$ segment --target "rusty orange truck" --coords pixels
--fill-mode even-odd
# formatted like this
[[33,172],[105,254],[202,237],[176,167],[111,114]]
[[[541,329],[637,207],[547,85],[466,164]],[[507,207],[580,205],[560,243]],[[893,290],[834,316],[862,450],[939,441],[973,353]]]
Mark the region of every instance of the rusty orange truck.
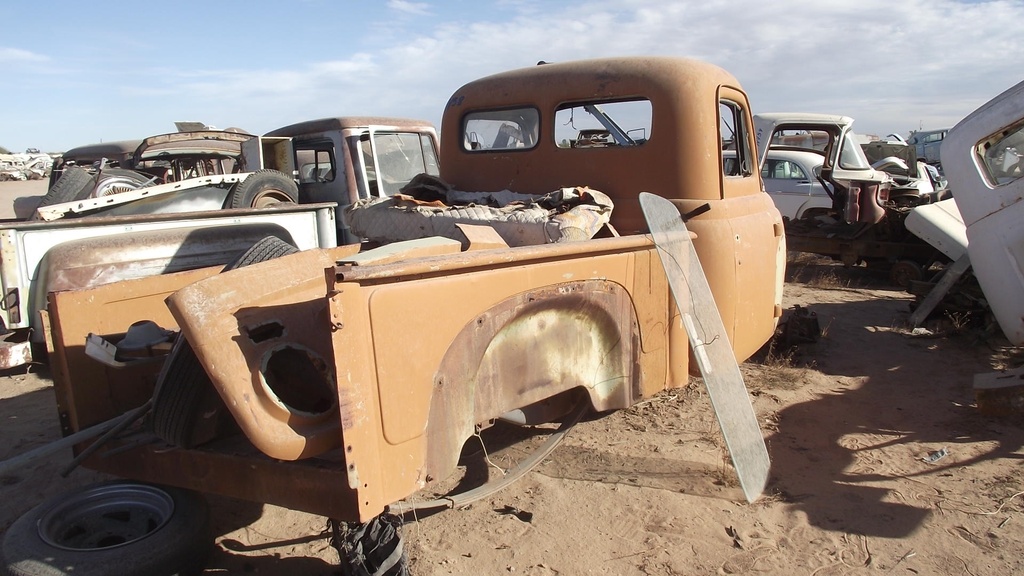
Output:
[[[679,310],[691,305],[684,296],[677,307],[638,199],[642,191],[669,199],[685,222],[722,318],[725,334],[704,334],[704,342],[727,335],[737,360],[746,359],[772,337],[780,316],[785,253],[784,223],[760,181],[750,103],[736,78],[714,65],[681,58],[635,57],[536,65],[475,80],[456,90],[445,107],[441,130],[440,178],[417,178],[398,193],[357,203],[344,212],[348,227],[371,242],[298,252],[272,245],[227,272],[209,268],[48,295],[58,408],[70,434],[150,402],[153,412],[133,436],[108,440],[85,460],[86,466],[127,478],[266,502],[353,522],[366,522],[397,502],[432,486],[453,472],[465,441],[497,418],[528,425],[559,420],[580,408],[599,412],[625,408],[664,389],[684,386],[695,367]],[[181,333],[168,356],[156,360],[105,366],[85,353],[88,334],[114,342],[143,319]]]

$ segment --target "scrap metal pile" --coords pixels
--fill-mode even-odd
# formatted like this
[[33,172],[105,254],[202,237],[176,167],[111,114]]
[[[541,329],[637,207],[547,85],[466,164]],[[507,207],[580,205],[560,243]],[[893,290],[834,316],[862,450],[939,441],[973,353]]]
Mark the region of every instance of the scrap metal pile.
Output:
[[39,180],[48,176],[53,165],[53,159],[47,154],[35,152],[30,153],[8,154],[0,154],[0,181],[25,180]]

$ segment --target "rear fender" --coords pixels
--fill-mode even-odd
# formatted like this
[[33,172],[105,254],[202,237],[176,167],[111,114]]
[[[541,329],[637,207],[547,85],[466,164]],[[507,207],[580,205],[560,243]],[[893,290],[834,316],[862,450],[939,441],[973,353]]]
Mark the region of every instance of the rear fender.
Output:
[[627,408],[640,396],[638,358],[640,348],[638,325],[630,296],[621,285],[603,280],[589,280],[550,286],[516,295],[499,303],[465,326],[452,342],[437,371],[429,414],[429,436],[426,472],[430,477],[443,478],[456,466],[463,442],[475,433],[475,426],[513,410],[535,404],[572,389],[584,389],[596,411]]

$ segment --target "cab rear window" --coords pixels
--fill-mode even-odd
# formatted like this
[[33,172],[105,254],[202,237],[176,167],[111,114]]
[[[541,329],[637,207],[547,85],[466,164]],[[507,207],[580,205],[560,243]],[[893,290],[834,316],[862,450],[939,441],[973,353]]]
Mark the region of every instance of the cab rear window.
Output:
[[467,114],[463,121],[463,149],[476,152],[525,149],[533,148],[537,145],[539,134],[539,113],[536,108],[528,107],[499,110],[478,111]]

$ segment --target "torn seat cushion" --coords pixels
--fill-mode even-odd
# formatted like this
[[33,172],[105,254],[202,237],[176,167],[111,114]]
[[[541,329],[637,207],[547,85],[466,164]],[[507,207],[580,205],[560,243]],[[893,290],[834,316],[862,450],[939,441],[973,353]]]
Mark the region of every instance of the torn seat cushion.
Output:
[[346,222],[355,234],[370,241],[385,243],[434,236],[461,239],[456,223],[489,224],[510,247],[589,239],[608,223],[613,206],[607,195],[585,187],[563,188],[544,195],[526,195],[505,190],[498,192],[468,192],[449,189],[440,194],[434,186],[428,198],[418,198],[414,190],[388,197],[360,200],[345,210]]

